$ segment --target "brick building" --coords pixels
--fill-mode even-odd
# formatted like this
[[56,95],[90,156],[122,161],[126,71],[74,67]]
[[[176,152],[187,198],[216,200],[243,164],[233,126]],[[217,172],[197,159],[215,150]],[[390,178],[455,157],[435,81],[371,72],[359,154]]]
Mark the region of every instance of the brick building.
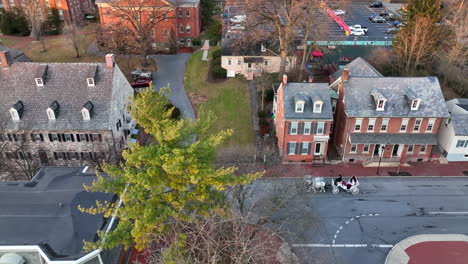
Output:
[[342,77],[336,78],[332,87],[338,87],[339,98],[336,109],[333,143],[344,161],[349,162],[362,162],[366,164],[378,161],[381,156],[385,162],[426,161],[430,158],[433,147],[437,145],[437,135],[442,119],[449,116],[448,110],[444,100],[440,86],[436,77],[383,77],[372,67],[365,66],[359,57],[360,63],[349,63],[345,68],[340,71]]
[[327,155],[329,136],[333,120],[333,116],[328,83],[288,83],[286,75],[283,75],[283,80],[275,92],[273,111],[275,118],[276,133],[278,138],[278,144],[279,150],[284,162],[301,162],[324,161]]
[[[122,8],[133,8],[138,15],[138,19],[146,20],[150,19],[150,15],[157,17],[167,17],[167,19],[156,24],[154,28],[150,29],[151,44],[153,49],[160,49],[168,47],[168,43],[171,38],[171,32],[173,32],[175,40],[182,46],[192,46],[192,39],[199,37],[201,30],[201,9],[199,0],[150,0],[142,2],[146,9],[139,8],[141,4],[130,6],[133,0],[127,0],[123,1],[115,0],[96,0],[100,17],[100,22],[102,27],[107,28],[113,28],[125,26],[128,22],[118,16],[123,13],[113,7],[117,5]],[[143,21],[142,25],[148,24]]]
[[0,52],[0,57],[2,64],[0,71],[0,91],[2,95],[0,99],[0,160],[1,164],[12,163],[17,163],[22,160],[40,160],[41,165],[70,165],[93,164],[97,161],[110,161],[125,147],[129,131],[134,127],[134,122],[126,111],[130,99],[133,95],[133,90],[123,74],[114,62],[114,57],[110,54],[106,56],[106,63],[50,63],[12,62],[9,52]]
[[[54,7],[58,9],[60,17],[67,23],[71,23],[80,24],[84,20],[85,14],[93,14],[96,12],[95,5],[93,0],[41,0],[41,5],[43,10],[42,15],[45,21],[47,17],[48,9]],[[14,7],[20,7],[20,0],[2,0],[3,7],[7,10],[9,10]]]

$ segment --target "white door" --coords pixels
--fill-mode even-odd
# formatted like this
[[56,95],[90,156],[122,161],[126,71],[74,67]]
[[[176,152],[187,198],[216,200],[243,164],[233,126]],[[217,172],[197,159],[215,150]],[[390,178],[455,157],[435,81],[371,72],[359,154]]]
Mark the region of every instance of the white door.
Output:
[[314,156],[321,156],[322,152],[322,144],[323,146],[322,142],[317,142],[315,143],[314,152]]

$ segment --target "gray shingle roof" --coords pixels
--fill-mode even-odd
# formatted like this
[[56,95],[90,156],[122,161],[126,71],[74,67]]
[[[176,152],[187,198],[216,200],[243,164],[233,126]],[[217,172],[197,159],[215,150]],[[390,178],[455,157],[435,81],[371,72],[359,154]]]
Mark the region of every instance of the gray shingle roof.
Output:
[[454,130],[456,136],[468,136],[468,99],[466,98],[459,98],[448,101],[447,102],[447,106],[449,107],[451,114],[451,125],[453,126]]
[[[449,115],[437,77],[378,77],[374,78],[362,77],[352,77],[344,84],[345,102],[347,115],[351,117],[448,117]],[[374,99],[371,93],[377,88],[379,92],[386,100],[385,111],[376,111],[376,107]],[[405,94],[407,89],[411,89],[421,101],[418,110],[410,110],[410,103]]]
[[[289,83],[285,86],[283,86],[283,101],[285,117],[287,119],[332,119],[333,117],[330,95],[329,91],[329,87],[327,83]],[[302,113],[295,113],[295,98],[301,98],[305,99],[304,112]],[[320,99],[323,103],[321,113],[313,113],[313,101],[316,101]]]
[[93,241],[98,230],[103,229],[105,221],[102,215],[92,215],[83,213],[78,210],[78,205],[88,207],[94,204],[97,199],[102,202],[111,200],[113,195],[108,193],[86,192],[82,184],[90,185],[96,178],[94,174],[82,174],[83,167],[46,167],[41,169],[31,182],[0,182],[0,245],[8,246],[15,245],[39,245],[49,258],[56,260],[75,260],[85,255],[83,251],[83,240]]
[[[345,66],[345,67],[349,69],[349,77],[383,77],[383,75],[379,72],[371,65],[365,60],[363,58],[359,57],[354,60]],[[334,80],[338,79],[342,74],[343,70],[343,68],[336,72],[331,75],[333,79]]]
[[[113,87],[119,85],[123,82],[131,88],[127,81],[116,77],[115,71],[120,71],[116,64],[112,69],[106,68],[104,63],[48,63],[43,87],[36,86],[34,76],[44,68],[43,64],[26,62],[22,63],[13,63],[9,69],[0,69],[0,113],[0,123],[4,129],[21,130],[19,129],[56,130],[109,130],[113,124],[109,124],[113,91]],[[13,122],[8,110],[19,101],[23,103],[23,112],[20,121]],[[55,121],[49,120],[45,110],[55,101],[60,105],[60,112]],[[83,120],[81,110],[89,100],[93,105],[93,114],[90,121]],[[87,81],[87,75],[91,65],[97,67],[97,73],[94,87],[88,86]]]
[[0,51],[9,51],[12,59],[15,62],[31,62],[31,61],[22,51],[15,49],[10,48],[3,46],[0,45]]
[[351,143],[356,144],[403,144],[426,145],[437,145],[437,139],[435,134],[421,134],[401,133],[397,134],[379,133],[352,133],[350,137]]

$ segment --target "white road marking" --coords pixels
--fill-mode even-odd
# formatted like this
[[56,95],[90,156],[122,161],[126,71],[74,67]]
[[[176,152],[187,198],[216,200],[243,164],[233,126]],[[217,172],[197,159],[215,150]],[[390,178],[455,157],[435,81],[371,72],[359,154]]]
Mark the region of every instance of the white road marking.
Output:
[[348,221],[347,220],[345,224],[348,224],[350,222]]
[[343,228],[343,226],[340,226],[340,230],[344,229]]
[[341,230],[337,230],[336,233],[336,235],[338,235],[340,231]]
[[349,220],[351,221],[355,220],[354,219],[354,217]]
[[394,245],[380,244],[292,244],[292,247],[311,247],[334,248],[365,248],[369,247],[380,248],[392,248],[393,246]]
[[468,212],[466,211],[462,211],[458,212],[428,212],[429,215],[468,215]]

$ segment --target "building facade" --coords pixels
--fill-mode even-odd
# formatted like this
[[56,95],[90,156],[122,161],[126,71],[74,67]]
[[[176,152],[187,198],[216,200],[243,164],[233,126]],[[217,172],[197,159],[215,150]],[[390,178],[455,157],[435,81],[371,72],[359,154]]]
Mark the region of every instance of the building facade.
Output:
[[275,118],[275,126],[278,139],[278,145],[280,154],[284,162],[301,162],[324,161],[327,155],[329,137],[333,120],[333,116],[331,102],[328,85],[325,83],[288,83],[286,75],[283,75],[283,81],[275,92],[273,111]]
[[201,28],[201,10],[199,0],[162,0],[146,1],[133,4],[133,0],[97,0],[96,3],[100,17],[100,23],[103,28],[107,28],[126,27],[130,29],[129,22],[121,17],[123,13],[128,11],[119,11],[122,10],[133,10],[132,12],[136,14],[142,25],[149,25],[147,21],[153,17],[157,20],[162,22],[157,22],[154,28],[148,29],[151,40],[152,48],[156,50],[167,48],[171,39],[174,38],[180,46],[192,46],[192,40],[200,36]]
[[366,165],[381,159],[386,162],[426,161],[430,160],[432,148],[437,146],[437,134],[443,119],[448,117],[448,112],[437,77],[404,78],[372,76],[362,77],[354,77],[349,74],[354,71],[349,65],[342,70],[338,83],[338,93],[339,97],[336,108],[333,143],[344,162],[362,162]]
[[[59,16],[67,23],[80,24],[84,19],[86,14],[95,14],[96,10],[95,5],[93,0],[41,0],[42,14],[44,21],[47,17],[48,11],[51,8],[57,8],[59,12]],[[20,7],[21,5],[20,0],[2,0],[3,5],[6,10],[10,10],[15,7]]]
[[123,74],[115,63],[113,54],[106,55],[106,63],[52,63],[12,62],[8,52],[1,52],[0,57],[3,66],[0,70],[0,90],[3,95],[0,99],[0,162],[32,170],[36,167],[47,165],[78,165],[87,164],[96,165],[100,162],[112,162],[117,158],[126,144],[128,135],[135,124],[127,111],[130,99],[133,95],[133,90]]
[[458,98],[446,102],[450,113],[450,117],[444,121],[440,127],[438,138],[440,145],[444,151],[443,153],[447,160],[448,161],[468,161],[468,99],[464,98]]

